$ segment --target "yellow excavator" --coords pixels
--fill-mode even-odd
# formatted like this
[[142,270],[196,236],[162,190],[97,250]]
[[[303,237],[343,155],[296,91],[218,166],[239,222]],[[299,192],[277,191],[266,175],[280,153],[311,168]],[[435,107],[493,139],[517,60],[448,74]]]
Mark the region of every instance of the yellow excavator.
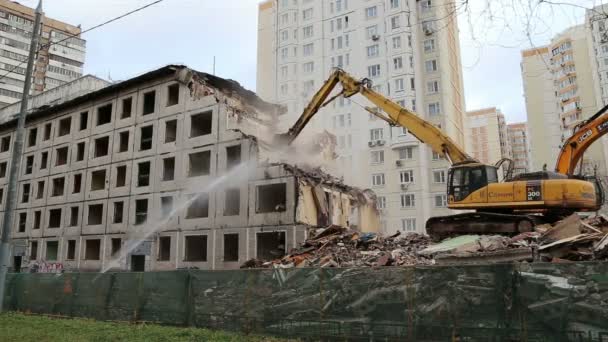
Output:
[[[583,179],[578,179],[572,173],[575,168],[572,163],[577,162],[589,143],[608,128],[608,118],[597,127],[590,128],[592,133],[578,131],[574,136],[576,144],[565,145],[558,162],[557,172],[538,172],[520,175],[515,178],[506,177],[504,181],[499,181],[498,171],[503,160],[494,165],[485,165],[465,153],[461,147],[434,125],[412,112],[373,90],[369,79],[357,80],[343,70],[335,69],[288,132],[277,137],[278,141],[289,144],[296,138],[320,109],[340,96],[348,98],[358,93],[371,102],[377,108],[365,107],[369,112],[393,126],[400,126],[405,128],[420,141],[430,146],[432,150],[444,157],[451,163],[447,183],[448,208],[469,211],[461,214],[430,218],[426,224],[427,233],[432,236],[442,237],[457,233],[514,233],[531,231],[535,225],[541,222],[552,221],[576,211],[596,211],[602,203],[603,197],[593,184]],[[330,96],[338,84],[343,88],[333,96]]]

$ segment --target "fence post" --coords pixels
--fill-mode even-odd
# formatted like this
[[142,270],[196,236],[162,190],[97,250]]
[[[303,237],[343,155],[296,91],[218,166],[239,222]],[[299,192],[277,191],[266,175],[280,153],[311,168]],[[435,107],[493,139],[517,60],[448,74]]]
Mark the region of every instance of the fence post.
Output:
[[186,285],[185,294],[185,303],[186,309],[185,326],[192,326],[193,322],[193,311],[194,301],[192,287],[192,275],[190,271],[187,271]]

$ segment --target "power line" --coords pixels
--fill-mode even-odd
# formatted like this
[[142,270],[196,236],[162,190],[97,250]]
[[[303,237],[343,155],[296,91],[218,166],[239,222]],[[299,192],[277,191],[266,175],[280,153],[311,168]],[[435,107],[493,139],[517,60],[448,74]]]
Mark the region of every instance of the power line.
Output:
[[[39,47],[37,53],[41,51],[44,48],[50,48],[51,46],[59,44],[63,42],[72,38],[79,38],[80,35],[84,34],[93,30],[104,26],[118,20],[140,11],[164,1],[165,0],[157,0],[150,3],[130,11],[87,29],[83,31],[76,35],[68,35],[67,37],[56,42],[50,42]],[[5,78],[14,71],[25,63],[25,61],[22,61],[4,74],[0,77],[0,81]]]

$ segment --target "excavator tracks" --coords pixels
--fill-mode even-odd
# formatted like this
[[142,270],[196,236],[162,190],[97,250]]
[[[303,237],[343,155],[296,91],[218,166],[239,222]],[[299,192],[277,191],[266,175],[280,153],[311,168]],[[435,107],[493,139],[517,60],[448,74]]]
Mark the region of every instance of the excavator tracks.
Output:
[[540,215],[506,214],[483,212],[475,212],[454,215],[434,217],[429,219],[426,224],[427,233],[432,237],[436,239],[440,239],[448,237],[452,235],[469,234],[516,234],[524,232],[532,231],[535,225],[547,222]]

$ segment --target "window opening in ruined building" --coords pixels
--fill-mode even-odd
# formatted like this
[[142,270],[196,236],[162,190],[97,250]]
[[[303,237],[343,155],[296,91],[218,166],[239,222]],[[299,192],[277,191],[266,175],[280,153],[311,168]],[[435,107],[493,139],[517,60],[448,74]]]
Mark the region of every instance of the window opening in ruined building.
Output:
[[56,166],[66,165],[68,160],[68,146],[56,149],[56,157],[57,155],[56,162]]
[[117,173],[116,180],[116,187],[124,187],[126,184],[126,172],[127,168],[126,165],[121,165],[123,166],[117,166],[116,169]]
[[103,204],[92,204],[94,205],[89,205],[88,209],[88,225],[98,225],[102,224],[103,220]]
[[37,192],[36,199],[42,199],[44,196],[45,181],[44,180],[42,181],[38,181],[37,186]]
[[171,237],[169,236],[164,236],[166,237],[160,237],[159,240],[158,261],[168,261],[170,260],[171,242]]
[[112,118],[112,103],[102,106],[97,109],[97,123],[96,125],[98,126],[110,123]]
[[49,219],[48,228],[59,228],[61,224],[61,214],[62,210],[59,208],[55,209],[50,209],[49,212]]
[[146,93],[143,95],[143,115],[145,115],[152,114],[155,110],[155,99],[156,93],[155,91],[151,91]]
[[68,240],[67,252],[66,256],[66,260],[73,260],[75,259],[76,249],[76,240]]
[[85,130],[87,129],[88,125],[88,111],[85,111],[80,113],[80,125],[79,127],[80,131]]
[[32,147],[35,146],[37,138],[37,128],[33,128],[29,130],[28,141],[28,147]]
[[152,148],[153,138],[153,127],[151,124],[150,126],[142,127],[141,130],[141,134],[140,149],[141,151],[148,150]]
[[191,202],[187,210],[186,218],[188,219],[199,218],[203,218],[208,217],[209,205],[209,197],[208,193],[199,193],[201,194],[191,195],[191,198],[194,197]]
[[31,156],[27,156],[26,159],[26,165],[25,174],[31,174],[33,171],[34,157],[33,155]]
[[0,163],[0,178],[4,178],[6,176],[7,166],[7,162],[2,162],[4,163]]
[[257,186],[256,213],[281,212],[286,210],[286,183],[280,183],[276,184],[271,184],[261,185]]
[[19,213],[18,230],[18,232],[25,232],[26,230],[27,217],[27,213],[23,212],[24,213]]
[[257,236],[257,258],[261,260],[273,260],[278,258],[284,256],[285,252],[285,232],[264,232],[262,233],[257,233],[256,238]]
[[50,139],[51,137],[52,123],[47,123],[44,127],[44,131],[43,140],[45,141]]
[[197,236],[185,236],[185,261],[207,261],[207,235],[199,235]]
[[100,260],[101,243],[101,239],[89,239],[91,240],[86,240],[85,245],[85,260]]
[[3,201],[4,188],[0,188],[0,205]]
[[121,223],[123,222],[124,202],[120,201],[121,202],[114,202],[114,206],[113,223],[116,224]]
[[167,107],[175,105],[179,103],[179,84],[172,84],[167,87],[168,91],[167,103]]
[[212,132],[212,111],[208,111],[203,113],[197,114],[191,116],[191,125],[190,136],[191,138],[211,134]]
[[171,158],[167,158],[163,159],[163,169],[162,180],[165,181],[173,181],[174,179],[175,167],[175,159],[176,158],[172,157]]
[[42,212],[40,211],[35,211],[34,214],[34,218],[33,229],[40,229],[41,223],[41,216]]
[[38,243],[37,241],[31,241],[30,256],[30,260],[35,260],[37,259]]
[[69,226],[72,227],[78,226],[79,211],[79,207],[75,206],[70,208],[70,222]]
[[10,146],[11,136],[6,136],[2,138],[0,142],[0,152],[7,152],[10,148]]
[[73,184],[73,193],[75,194],[80,193],[81,190],[82,174],[76,174],[74,175]]
[[137,185],[138,187],[142,187],[149,186],[150,182],[150,162],[140,162],[142,163],[138,163],[138,176]]
[[47,241],[46,248],[46,260],[49,261],[57,261],[59,242],[57,241]]
[[121,119],[123,119],[131,117],[132,109],[132,97],[130,97],[122,100],[122,106]]
[[120,251],[122,243],[122,242],[121,238],[112,238],[111,241],[111,256],[113,256],[117,255]]
[[100,157],[107,156],[109,152],[109,136],[99,138],[95,140],[94,145],[94,156],[95,158]]
[[166,121],[165,126],[165,143],[169,143],[174,142],[176,141],[177,131],[177,120],[169,120],[171,121]]
[[241,145],[237,145],[235,146],[231,146],[226,148],[227,156],[227,169],[229,170],[238,165],[241,163]]
[[189,160],[188,177],[194,177],[206,175],[210,174],[211,151],[203,151],[201,152],[189,154]]
[[24,183],[22,186],[22,203],[27,203],[29,202],[30,192],[30,184],[28,183]]
[[224,216],[230,216],[239,215],[240,209],[240,188],[232,188],[225,191],[225,199]]
[[130,135],[129,131],[124,131],[119,133],[119,151],[117,152],[123,152],[128,151],[129,147],[129,135]]
[[168,218],[171,213],[173,210],[173,197],[171,196],[163,196],[165,197],[161,197],[161,210],[162,218]]
[[47,168],[48,156],[48,152],[42,152],[41,154],[41,158],[40,169],[42,170]]
[[99,170],[91,172],[91,191],[103,190],[105,189],[106,175],[106,171],[104,168],[103,170]]
[[71,126],[71,117],[67,117],[67,118],[62,119],[59,121],[59,125],[58,132],[57,136],[60,137],[70,134]]
[[64,177],[60,177],[52,180],[53,189],[52,190],[52,196],[54,197],[59,196],[63,196],[64,194],[65,179]]
[[147,219],[148,207],[148,200],[146,199],[137,199],[136,202],[135,224],[137,225],[145,223]]
[[224,234],[224,258],[223,260],[227,262],[238,261],[239,251],[239,234]]
[[77,152],[76,161],[82,161],[84,160],[85,150],[85,142],[81,142],[77,144]]

